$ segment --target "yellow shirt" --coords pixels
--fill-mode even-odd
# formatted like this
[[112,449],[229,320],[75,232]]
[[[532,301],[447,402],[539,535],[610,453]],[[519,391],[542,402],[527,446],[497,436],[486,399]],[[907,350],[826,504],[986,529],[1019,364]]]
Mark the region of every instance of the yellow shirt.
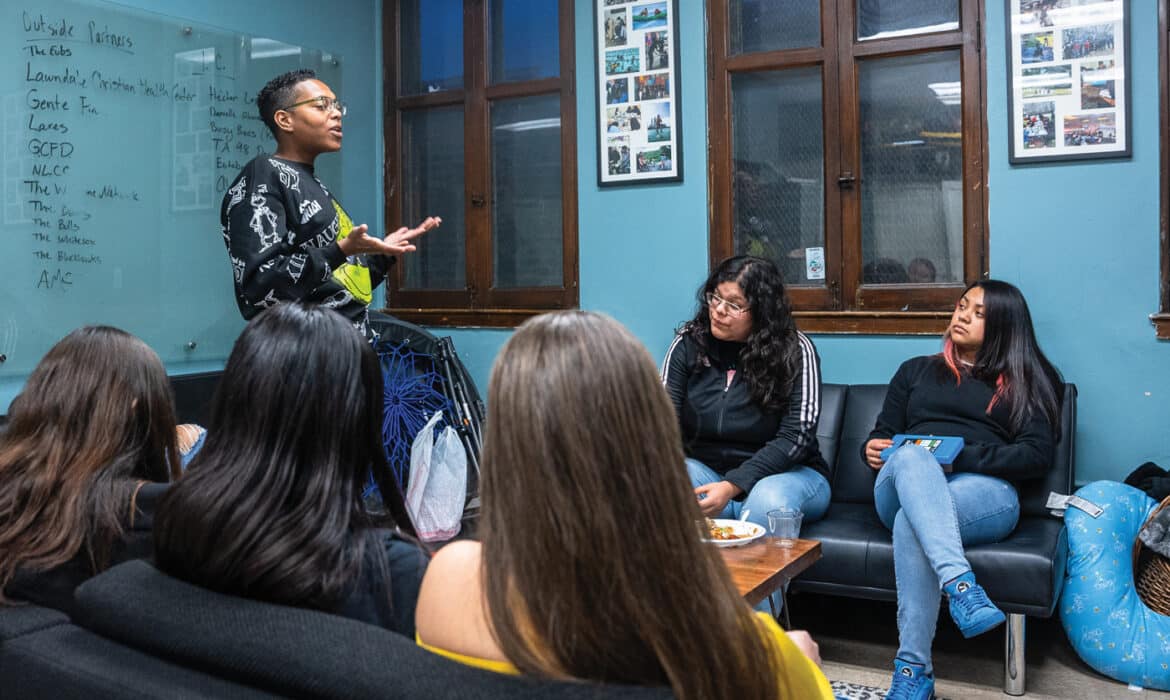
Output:
[[[778,652],[780,666],[783,670],[781,691],[782,697],[789,698],[834,700],[834,695],[827,679],[818,667],[800,651],[771,616],[767,613],[757,612],[757,616],[763,631],[772,635]],[[419,646],[429,651],[466,665],[503,674],[518,675],[519,671],[510,662],[485,659],[461,654],[426,644],[416,635],[416,641]]]
[[416,642],[421,648],[465,665],[507,675],[519,675],[519,671],[511,662],[486,659],[462,654],[427,644],[420,639],[416,632]]

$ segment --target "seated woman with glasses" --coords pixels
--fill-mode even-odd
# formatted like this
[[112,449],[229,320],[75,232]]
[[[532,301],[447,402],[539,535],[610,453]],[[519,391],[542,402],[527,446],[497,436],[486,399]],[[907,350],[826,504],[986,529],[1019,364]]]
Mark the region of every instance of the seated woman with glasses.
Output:
[[499,672],[606,683],[671,687],[680,699],[833,698],[829,684],[815,664],[816,646],[805,632],[784,633],[770,616],[753,614],[737,591],[717,549],[699,538],[700,512],[680,464],[683,458],[677,423],[650,356],[640,342],[614,320],[596,313],[571,311],[543,315],[526,321],[504,345],[493,369],[482,461],[480,542],[456,541],[438,551],[425,576],[416,613],[420,645],[461,662]]
[[703,513],[709,517],[737,518],[749,509],[748,520],[766,527],[768,510],[790,508],[802,510],[805,523],[824,516],[830,501],[828,466],[819,451],[816,433],[820,410],[821,379],[818,356],[812,342],[796,328],[779,270],[769,259],[740,255],[721,262],[699,289],[697,315],[680,328],[664,360],[663,377],[682,431],[688,473]]
[[[415,541],[401,494],[388,467],[381,437],[383,410],[382,374],[377,356],[361,334],[338,312],[319,306],[290,303],[269,308],[251,321],[235,343],[213,399],[206,441],[183,476],[160,501],[154,520],[155,563],[162,572],[213,591],[283,605],[321,610],[377,625],[413,637],[415,605],[426,557]],[[363,488],[371,474],[380,488],[386,512],[369,512],[362,498]]]
[[116,562],[150,556],[150,528],[154,502],[181,472],[171,387],[160,358],[141,339],[109,326],[89,326],[73,331],[51,348],[31,373],[20,395],[11,403],[8,426],[0,435],[0,605],[16,599],[72,613],[74,588]]

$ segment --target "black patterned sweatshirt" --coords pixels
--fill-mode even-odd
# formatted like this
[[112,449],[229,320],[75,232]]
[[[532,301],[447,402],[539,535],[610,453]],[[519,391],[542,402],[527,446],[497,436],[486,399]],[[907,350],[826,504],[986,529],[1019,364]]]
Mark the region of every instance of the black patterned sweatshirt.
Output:
[[336,309],[369,339],[375,335],[369,326],[367,308],[374,290],[384,279],[387,270],[395,261],[394,257],[378,255],[345,257],[338,243],[353,227],[353,222],[327,188],[314,176],[313,166],[262,154],[245,165],[225,194],[220,215],[223,236],[233,269],[236,298],[241,313],[246,320],[280,301],[302,301]]

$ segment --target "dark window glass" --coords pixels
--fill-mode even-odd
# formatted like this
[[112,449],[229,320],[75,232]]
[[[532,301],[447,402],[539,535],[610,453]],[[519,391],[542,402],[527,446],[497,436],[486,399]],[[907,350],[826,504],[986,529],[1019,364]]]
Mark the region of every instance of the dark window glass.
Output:
[[420,94],[463,87],[463,17],[462,0],[400,0],[399,5],[402,28],[400,48],[402,94]]

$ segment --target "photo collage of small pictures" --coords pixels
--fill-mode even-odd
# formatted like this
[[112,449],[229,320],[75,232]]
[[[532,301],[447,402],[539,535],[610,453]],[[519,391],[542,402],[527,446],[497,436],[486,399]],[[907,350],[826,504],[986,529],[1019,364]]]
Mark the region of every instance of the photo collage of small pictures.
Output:
[[677,178],[680,173],[678,159],[677,79],[674,0],[595,0],[598,4],[598,54],[600,154],[600,184]]
[[1071,156],[1121,150],[1125,149],[1126,99],[1123,0],[1016,0],[1020,11],[1015,17],[1013,56],[1014,154],[1019,161],[1036,156]]

